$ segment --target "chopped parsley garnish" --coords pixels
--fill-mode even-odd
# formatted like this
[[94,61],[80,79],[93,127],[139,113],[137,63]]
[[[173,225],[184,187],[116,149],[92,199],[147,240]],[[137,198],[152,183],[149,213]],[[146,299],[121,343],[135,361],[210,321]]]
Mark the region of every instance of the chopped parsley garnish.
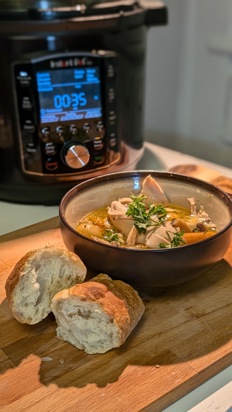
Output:
[[104,239],[111,243],[111,242],[115,241],[120,242],[119,234],[112,229],[106,229],[103,236]]
[[170,244],[160,243],[159,246],[161,248],[169,248],[181,246],[186,244],[186,243],[183,238],[184,231],[180,231],[176,232],[172,238],[171,237],[167,230],[167,234],[170,239]]
[[147,197],[142,195],[137,197],[135,196],[130,196],[133,202],[129,204],[126,214],[128,217],[132,217],[134,221],[134,224],[139,233],[146,233],[147,227],[153,225],[157,225],[157,222],[151,218],[155,215],[159,220],[158,224],[162,223],[165,219],[167,212],[163,205],[148,204],[147,207],[143,202],[145,199]]
[[178,231],[180,232],[176,232],[173,237],[171,241],[171,246],[173,247],[177,247],[182,245],[186,245],[184,244],[186,243],[183,238],[184,232],[185,231]]

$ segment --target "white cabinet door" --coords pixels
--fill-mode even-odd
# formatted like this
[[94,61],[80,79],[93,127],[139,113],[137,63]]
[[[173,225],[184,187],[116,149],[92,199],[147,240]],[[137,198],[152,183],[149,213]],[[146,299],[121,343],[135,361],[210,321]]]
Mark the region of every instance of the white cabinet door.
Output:
[[196,138],[224,146],[228,142],[232,143],[232,4],[231,0],[199,0],[195,1],[189,0],[189,5],[186,20],[190,22],[189,28],[186,24],[186,40],[182,55],[182,61],[180,65],[182,78],[180,82],[180,89],[178,102],[177,125],[177,133],[191,138]]

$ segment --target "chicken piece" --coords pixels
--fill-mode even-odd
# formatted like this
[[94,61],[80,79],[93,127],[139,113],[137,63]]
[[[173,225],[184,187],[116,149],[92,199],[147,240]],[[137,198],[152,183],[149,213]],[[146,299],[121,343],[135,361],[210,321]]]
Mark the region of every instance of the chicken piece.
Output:
[[137,230],[135,226],[133,225],[127,237],[127,238],[126,242],[127,246],[134,246],[137,242],[138,231]]
[[197,214],[197,210],[195,200],[194,198],[188,198],[188,200],[190,204],[191,210],[191,214],[192,216],[196,216]]
[[162,236],[168,239],[171,239],[171,241],[173,237],[177,232],[176,228],[173,227],[171,223],[172,222],[166,222],[165,224],[161,225],[156,229],[156,233],[157,235]]
[[216,227],[216,225],[214,224],[209,216],[206,211],[205,211],[203,206],[200,206],[200,209],[198,213],[199,222],[203,224],[209,228],[215,229]]
[[120,203],[122,203],[124,205],[128,205],[128,204],[133,202],[133,200],[129,197],[125,197],[127,198],[121,198],[119,199]]
[[[146,233],[139,233],[135,225],[134,225],[128,235],[126,242],[127,246],[134,246],[135,244],[146,245],[146,240],[149,232],[150,232],[149,228],[148,228]],[[153,230],[154,230],[153,226],[152,229]]]
[[166,222],[166,224],[163,224],[155,228],[148,233],[146,239],[146,245],[151,248],[159,248],[160,243],[162,243],[166,245],[170,245],[171,241],[176,233],[177,231],[172,225],[170,222]]
[[128,235],[132,228],[134,223],[133,219],[129,218],[126,216],[124,217],[120,216],[113,216],[115,217],[109,216],[109,218],[113,226],[120,232],[126,236],[128,236]]
[[151,203],[160,203],[164,204],[165,203],[169,203],[169,201],[166,195],[163,191],[162,189],[156,181],[151,175],[148,175],[144,180],[142,186],[142,190],[141,194],[147,197],[147,201]]
[[109,219],[113,226],[127,237],[133,226],[134,222],[132,218],[127,216],[126,214],[127,208],[127,204],[133,201],[129,198],[122,198],[117,201],[113,201],[110,206],[107,213]]
[[161,243],[168,246],[169,244],[170,246],[170,241],[166,238],[160,235],[159,235],[154,231],[149,235],[146,240],[146,244],[149,248],[153,249],[157,249],[161,247],[160,246]]
[[119,200],[112,201],[110,208],[108,210],[108,214],[111,216],[125,216],[127,209],[126,205],[119,199]]

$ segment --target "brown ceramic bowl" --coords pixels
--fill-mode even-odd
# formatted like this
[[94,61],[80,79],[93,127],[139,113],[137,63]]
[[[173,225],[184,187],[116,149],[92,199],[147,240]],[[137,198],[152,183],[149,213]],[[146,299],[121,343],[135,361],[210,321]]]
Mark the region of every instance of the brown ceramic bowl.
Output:
[[[140,288],[164,287],[185,282],[198,276],[212,265],[221,260],[231,243],[232,227],[232,202],[229,196],[218,188],[201,180],[169,172],[147,171],[130,171],[109,174],[91,179],[79,184],[68,191],[61,201],[59,209],[61,231],[64,242],[67,248],[79,255],[92,274],[105,273],[113,278],[122,280]],[[205,209],[218,228],[218,233],[203,241],[193,244],[170,249],[144,250],[121,248],[103,244],[85,237],[74,230],[78,220],[95,209],[109,205],[111,201],[124,196],[128,197],[131,193],[138,194],[141,190],[142,181],[149,174],[155,178],[168,196],[171,203],[189,207],[187,197],[194,197],[198,204],[203,205]]]

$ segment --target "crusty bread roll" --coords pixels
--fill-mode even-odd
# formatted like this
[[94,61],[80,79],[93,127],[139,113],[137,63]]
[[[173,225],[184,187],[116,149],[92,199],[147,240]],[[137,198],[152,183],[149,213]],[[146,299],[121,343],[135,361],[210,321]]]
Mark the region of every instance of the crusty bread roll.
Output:
[[144,305],[138,293],[129,285],[119,280],[113,280],[108,276],[104,274],[100,274],[91,280],[59,292],[53,297],[52,304],[52,310],[54,314],[58,325],[57,330],[57,337],[90,354],[104,353],[113,348],[119,347],[123,344],[142,316],[144,312]]
[[80,258],[75,254],[66,250],[53,247],[46,247],[40,249],[32,250],[25,254],[17,263],[7,280],[5,285],[6,295],[14,317],[21,323],[36,324],[46,317],[51,311],[51,302],[54,295],[60,290],[68,288],[77,283],[84,281],[87,270]]

